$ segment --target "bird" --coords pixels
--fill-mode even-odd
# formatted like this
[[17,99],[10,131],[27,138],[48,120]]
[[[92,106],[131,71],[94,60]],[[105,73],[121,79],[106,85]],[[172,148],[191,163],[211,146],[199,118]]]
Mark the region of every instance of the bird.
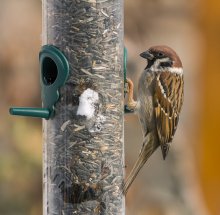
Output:
[[164,45],[160,45],[156,46],[153,46],[140,54],[141,57],[147,60],[147,64],[139,79],[138,88],[138,96],[137,101],[135,104],[131,94],[129,99],[132,106],[138,114],[143,134],[143,144],[137,160],[134,166],[122,187],[122,192],[125,196],[129,188],[139,172],[148,159],[156,150],[159,146],[161,148],[163,159],[166,158],[170,148],[170,144],[172,141],[178,125],[179,118],[183,103],[184,91],[184,86],[183,67],[180,58],[172,48]]

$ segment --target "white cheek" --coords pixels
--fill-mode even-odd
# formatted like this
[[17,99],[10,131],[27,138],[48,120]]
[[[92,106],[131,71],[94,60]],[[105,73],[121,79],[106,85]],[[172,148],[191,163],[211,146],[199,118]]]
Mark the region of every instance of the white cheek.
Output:
[[167,70],[172,73],[178,74],[179,75],[183,75],[183,68],[179,67],[174,67],[164,68],[164,69],[160,67],[160,64],[164,62],[168,62],[169,60],[169,58],[165,58],[161,59],[157,59],[151,67],[151,70],[154,72],[161,72],[165,71],[166,72]]
[[159,69],[160,69],[160,64],[164,62],[168,62],[169,60],[169,58],[164,58],[160,59],[157,59],[154,63],[151,68],[152,68],[153,71],[155,71]]

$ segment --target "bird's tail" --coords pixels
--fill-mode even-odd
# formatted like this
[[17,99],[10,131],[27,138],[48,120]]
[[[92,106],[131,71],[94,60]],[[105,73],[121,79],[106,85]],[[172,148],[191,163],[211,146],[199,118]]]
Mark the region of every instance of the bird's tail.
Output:
[[153,153],[157,148],[158,146],[155,142],[153,136],[150,134],[148,134],[144,141],[142,149],[134,166],[126,180],[124,184],[123,183],[122,192],[125,196],[127,192],[132,183],[136,177],[140,170],[146,162],[148,159]]

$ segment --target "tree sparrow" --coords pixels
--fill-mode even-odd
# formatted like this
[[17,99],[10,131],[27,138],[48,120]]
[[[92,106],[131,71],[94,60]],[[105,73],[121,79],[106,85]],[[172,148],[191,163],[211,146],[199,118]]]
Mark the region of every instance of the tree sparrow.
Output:
[[[141,168],[156,149],[160,146],[162,151],[163,159],[165,159],[168,153],[170,145],[176,130],[183,101],[183,90],[184,86],[182,62],[174,50],[166,46],[154,46],[139,55],[147,60],[148,62],[139,80],[138,93],[138,99],[136,107],[142,127],[144,137],[142,149],[137,160],[122,189],[123,193],[126,194],[128,189],[136,177]],[[131,105],[135,106],[130,94]]]

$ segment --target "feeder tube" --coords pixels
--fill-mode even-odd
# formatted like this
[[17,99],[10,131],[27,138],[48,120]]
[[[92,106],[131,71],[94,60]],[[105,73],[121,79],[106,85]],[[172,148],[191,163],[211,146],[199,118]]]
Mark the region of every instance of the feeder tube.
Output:
[[[42,35],[43,45],[52,45],[59,49],[67,58],[69,65],[69,76],[65,84],[59,91],[59,99],[54,108],[54,116],[48,120],[43,120],[43,136],[44,140],[43,153],[43,215],[95,214],[118,215],[124,214],[124,198],[120,192],[124,174],[123,133],[123,92],[124,88],[123,81],[123,0],[43,0],[43,31]],[[53,73],[53,80],[57,79]]]

